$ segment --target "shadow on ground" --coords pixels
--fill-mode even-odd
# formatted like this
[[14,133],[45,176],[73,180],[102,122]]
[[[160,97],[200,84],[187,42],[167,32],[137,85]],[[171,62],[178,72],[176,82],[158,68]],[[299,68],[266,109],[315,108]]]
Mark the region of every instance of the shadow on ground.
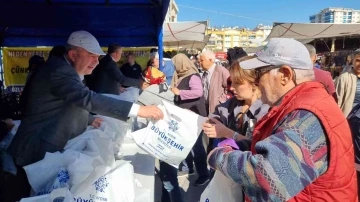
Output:
[[[184,196],[184,202],[199,202],[201,194],[208,184],[208,183],[202,186],[198,187],[194,186],[192,183],[197,179],[197,175],[192,175],[194,176],[186,176],[178,177],[180,187],[182,188],[183,198]],[[162,183],[159,176],[155,174],[155,202],[161,202],[162,184]]]

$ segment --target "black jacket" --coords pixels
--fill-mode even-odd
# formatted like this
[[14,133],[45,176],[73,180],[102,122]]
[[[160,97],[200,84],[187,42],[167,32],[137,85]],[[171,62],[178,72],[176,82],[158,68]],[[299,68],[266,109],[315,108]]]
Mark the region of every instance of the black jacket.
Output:
[[99,65],[94,69],[93,73],[85,78],[86,85],[92,90],[98,93],[105,94],[109,94],[120,95],[120,89],[119,89],[121,85],[128,86],[135,86],[135,87],[139,86],[139,80],[126,77],[122,74],[116,63],[109,54],[105,56],[105,57],[101,59]]
[[124,76],[135,79],[139,79],[140,75],[141,77],[142,69],[140,65],[136,63],[132,66],[131,67],[129,63],[125,63],[120,69]]

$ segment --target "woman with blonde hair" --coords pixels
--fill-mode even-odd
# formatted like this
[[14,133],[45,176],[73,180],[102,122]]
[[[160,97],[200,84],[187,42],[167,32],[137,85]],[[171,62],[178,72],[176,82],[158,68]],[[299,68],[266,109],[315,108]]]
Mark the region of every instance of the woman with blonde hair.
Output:
[[[231,86],[230,90],[234,93],[234,97],[233,97],[224,103],[217,106],[214,113],[209,116],[210,120],[203,125],[203,129],[206,135],[210,138],[218,138],[218,141],[215,141],[215,145],[222,140],[228,139],[227,143],[231,143],[236,148],[240,148],[234,143],[238,140],[251,140],[253,128],[256,122],[268,112],[269,106],[262,103],[261,98],[261,93],[257,85],[256,77],[257,77],[255,70],[245,70],[240,67],[239,62],[251,59],[257,56],[246,56],[241,58],[236,62],[232,64],[230,68]],[[248,146],[245,144],[240,146],[241,150],[247,150]]]

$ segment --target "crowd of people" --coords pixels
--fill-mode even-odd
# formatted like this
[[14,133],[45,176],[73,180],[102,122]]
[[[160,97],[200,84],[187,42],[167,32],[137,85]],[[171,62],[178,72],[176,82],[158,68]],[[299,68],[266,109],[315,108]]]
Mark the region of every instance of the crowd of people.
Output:
[[[127,63],[120,68],[116,64],[121,59],[122,47],[116,44],[109,45],[107,54],[104,53],[95,37],[86,31],[78,31],[71,34],[65,46],[56,46],[47,61],[37,58],[30,61],[31,73],[28,78],[22,97],[23,114],[20,127],[8,150],[17,168],[17,175],[5,179],[12,182],[3,189],[4,202],[12,202],[29,196],[31,190],[23,167],[41,160],[47,152],[62,151],[67,141],[81,134],[89,124],[99,128],[102,120],[93,118],[94,113],[122,120],[132,117],[159,119],[163,118],[163,113],[156,105],[165,100],[177,106],[209,118],[202,126],[203,130],[188,156],[178,169],[160,160],[159,175],[163,184],[161,202],[184,202],[177,176],[199,174],[194,186],[204,186],[211,180],[215,172],[220,172],[228,178],[241,185],[244,197],[236,201],[344,201],[353,202],[358,201],[358,179],[360,171],[360,49],[353,53],[352,67],[341,74],[334,82],[329,73],[316,67],[316,51],[314,47],[288,38],[272,38],[262,51],[251,57],[240,47],[228,51],[229,68],[215,63],[215,54],[211,51],[205,51],[190,58],[184,54],[176,54],[171,60],[174,66],[173,71],[161,69],[157,50],[152,51],[150,59],[144,71],[136,62],[133,54],[127,55]],[[120,95],[128,87],[137,87],[141,89],[138,103],[123,102],[100,94]],[[1,130],[8,131],[11,127],[11,121],[2,121]],[[106,55],[99,62],[98,58],[102,55]]]

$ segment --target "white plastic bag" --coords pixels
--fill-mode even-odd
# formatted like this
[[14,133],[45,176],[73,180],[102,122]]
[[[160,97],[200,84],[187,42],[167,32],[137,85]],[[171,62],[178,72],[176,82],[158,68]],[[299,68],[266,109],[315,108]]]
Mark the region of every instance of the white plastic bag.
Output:
[[21,201],[19,202],[74,202],[74,200],[68,188],[61,188],[53,190],[50,194],[26,198],[21,199]]
[[[41,195],[49,193],[54,189],[64,186],[66,186],[68,180],[65,176],[67,172],[62,160],[63,155],[59,152],[54,153],[46,153],[44,159],[33,164],[23,167],[27,175],[28,180],[32,188],[36,195]],[[42,173],[40,178],[39,173]],[[59,179],[57,178],[59,174]]]
[[202,130],[202,125],[207,119],[206,117],[202,117],[188,110],[183,109],[164,101],[163,100],[163,105],[158,105],[164,114],[164,119],[156,121],[150,121],[147,128],[134,132],[132,136],[139,147],[143,149],[156,158],[176,167],[187,157]]
[[67,150],[63,153],[58,152],[54,153],[46,153],[44,159],[33,164],[24,167],[29,182],[34,192],[33,195],[41,195],[49,193],[55,189],[65,187],[70,188],[74,184],[78,184],[85,180],[90,174],[93,170],[95,166],[100,165],[100,163],[93,163],[97,160],[84,154],[77,151]]
[[200,202],[241,202],[243,201],[243,197],[242,188],[239,184],[236,183],[232,180],[228,178],[220,172],[216,170],[214,177],[206,188],[201,195],[201,197]]
[[117,161],[115,167],[111,168],[107,166],[98,166],[91,174],[82,184],[73,186],[71,189],[71,193],[73,193],[74,200],[82,199],[82,201],[87,201],[91,200],[94,202],[101,202],[105,201],[110,202],[134,202],[135,196],[135,187],[134,172],[133,167],[130,163],[123,161]]
[[114,154],[118,153],[121,146],[125,138],[128,129],[131,129],[131,125],[127,122],[116,119],[109,117],[97,115],[94,117],[98,117],[102,119],[103,121],[99,130],[101,130],[104,134],[112,139],[114,143]]
[[90,130],[85,132],[81,135],[68,141],[68,142],[64,148],[66,150],[72,150],[80,152],[93,158],[99,161],[96,165],[103,165],[114,166],[115,161],[114,152],[114,144],[111,138],[99,130]]

